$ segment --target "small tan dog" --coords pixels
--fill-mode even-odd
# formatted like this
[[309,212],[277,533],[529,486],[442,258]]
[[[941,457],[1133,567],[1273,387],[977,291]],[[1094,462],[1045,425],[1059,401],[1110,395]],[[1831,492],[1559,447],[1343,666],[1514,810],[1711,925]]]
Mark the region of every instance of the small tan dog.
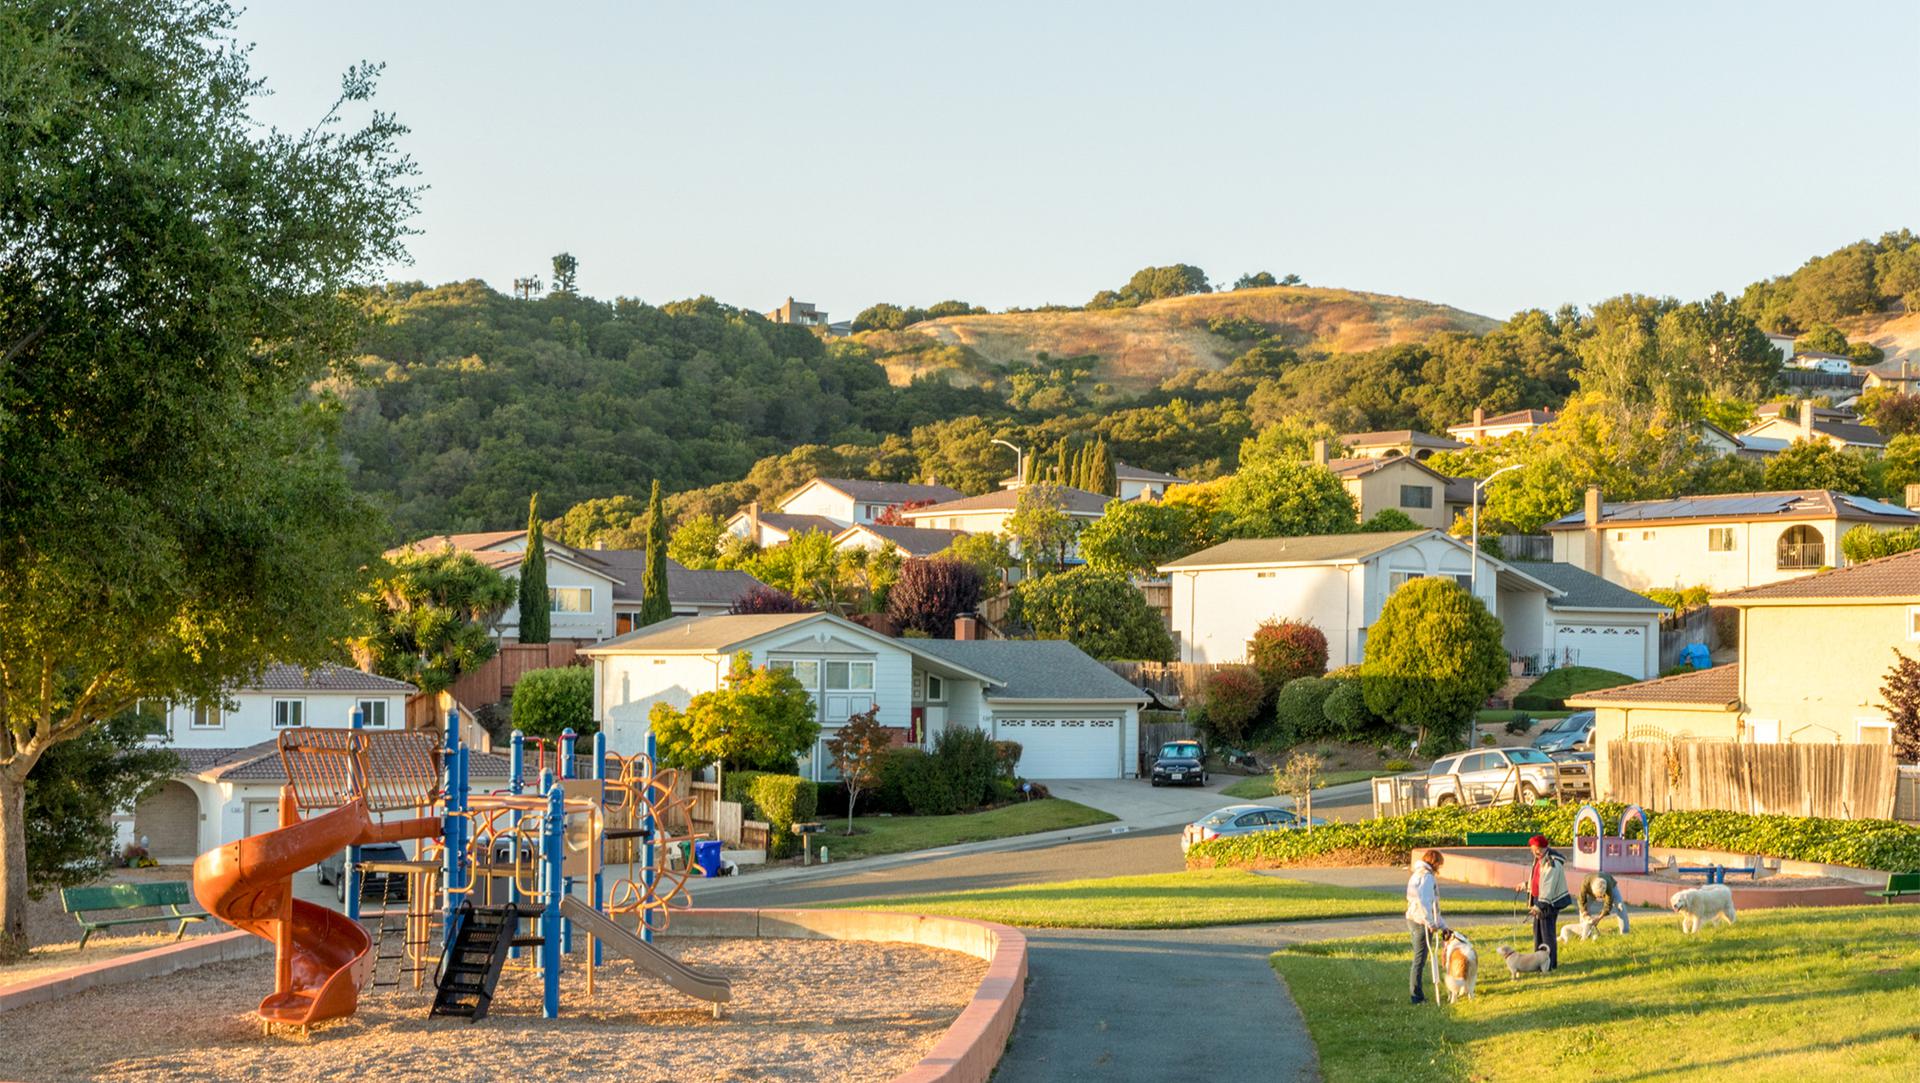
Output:
[[1528,972],[1539,973],[1547,972],[1551,956],[1548,946],[1539,944],[1535,951],[1523,953],[1513,951],[1510,947],[1502,945],[1498,950],[1512,978],[1518,978],[1520,974]]
[[1558,934],[1559,943],[1566,944],[1576,938],[1584,940],[1594,940],[1597,934],[1597,928],[1594,922],[1590,920],[1580,920],[1561,927]]
[[1454,930],[1447,930],[1443,935],[1441,954],[1442,969],[1450,1005],[1462,997],[1472,998],[1477,980],[1477,953],[1472,943]]

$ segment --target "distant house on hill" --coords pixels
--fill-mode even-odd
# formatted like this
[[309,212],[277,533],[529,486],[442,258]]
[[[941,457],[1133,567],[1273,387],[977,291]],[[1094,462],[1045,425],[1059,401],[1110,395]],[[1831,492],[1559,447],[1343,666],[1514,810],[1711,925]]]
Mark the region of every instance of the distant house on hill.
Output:
[[1163,499],[1168,489],[1179,485],[1190,484],[1191,480],[1115,461],[1115,473],[1118,500],[1129,501],[1144,498],[1156,500]]
[[911,558],[924,558],[933,556],[944,551],[967,532],[959,530],[870,523],[850,525],[834,536],[835,548],[843,550],[858,548],[876,551],[891,546],[900,550],[903,556]]
[[1555,411],[1548,409],[1525,409],[1489,417],[1482,408],[1475,407],[1471,422],[1447,427],[1448,435],[1460,441],[1475,442],[1495,440],[1512,435],[1529,435],[1551,424],[1558,416]]
[[726,529],[739,536],[750,538],[763,547],[785,543],[794,534],[811,528],[833,536],[851,525],[872,523],[890,512],[957,499],[963,495],[958,490],[939,484],[819,477],[809,481],[777,500],[772,511],[763,511],[756,501],[729,518]]
[[[1008,521],[1017,509],[1022,493],[1022,489],[1001,489],[996,491],[902,511],[901,516],[916,527],[951,530],[972,534],[1005,534]],[[1053,486],[1056,504],[1063,513],[1083,526],[1101,518],[1115,497],[1071,487]],[[1066,558],[1070,564],[1078,562],[1078,553],[1070,547]]]
[[1423,461],[1438,452],[1460,450],[1467,446],[1457,440],[1411,429],[1346,434],[1338,437],[1338,442],[1350,449],[1355,456],[1373,458],[1404,456]]
[[1328,468],[1340,479],[1357,506],[1359,521],[1363,522],[1383,510],[1392,509],[1406,514],[1419,526],[1444,530],[1453,522],[1448,510],[1447,491],[1450,479],[1410,456],[1395,456],[1380,458],[1359,457],[1328,459],[1326,442],[1316,441],[1312,450],[1313,461]]
[[777,323],[792,324],[813,327],[829,327],[828,313],[818,309],[811,303],[795,301],[790,295],[784,304],[764,314],[769,321]]
[[1887,440],[1876,428],[1853,421],[1836,419],[1831,413],[1823,417],[1810,400],[1802,400],[1796,417],[1779,414],[1764,417],[1738,435],[1743,447],[1759,455],[1774,455],[1800,440],[1825,443],[1837,448],[1859,451],[1884,452]]

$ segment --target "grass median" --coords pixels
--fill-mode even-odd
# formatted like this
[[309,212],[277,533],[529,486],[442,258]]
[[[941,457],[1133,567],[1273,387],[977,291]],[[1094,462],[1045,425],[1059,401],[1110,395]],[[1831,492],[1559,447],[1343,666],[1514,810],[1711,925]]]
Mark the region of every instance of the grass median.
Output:
[[815,847],[826,846],[834,860],[898,853],[1106,823],[1117,819],[1111,814],[1063,799],[1051,798],[1008,805],[986,811],[942,816],[875,816],[854,818],[855,835],[845,835],[846,818],[823,818],[823,831],[813,839]]
[[[1245,777],[1221,790],[1221,796],[1242,799],[1262,799],[1275,795],[1272,774]],[[1326,772],[1321,778],[1319,788],[1331,787],[1397,773],[1383,768],[1363,768]]]
[[1481,960],[1477,996],[1450,1007],[1432,1004],[1414,1008],[1407,1003],[1408,946],[1404,935],[1299,944],[1272,957],[1313,1033],[1324,1077],[1330,1080],[1422,1080],[1503,1083],[1554,1078],[1604,1081],[1847,1080],[1920,1079],[1920,1018],[1913,1006],[1920,989],[1920,906],[1867,906],[1756,911],[1688,938],[1668,915],[1635,916],[1633,934],[1618,937],[1607,922],[1598,941],[1567,944],[1556,973],[1510,979],[1495,953],[1502,940],[1490,931],[1475,936]]
[[[894,896],[875,902],[836,904],[848,908],[924,913],[992,921],[1024,927],[1143,929],[1296,921],[1368,916],[1397,917],[1405,913],[1405,899],[1399,893],[1319,884],[1261,875],[1237,869],[1210,869],[1171,873],[1064,881],[1055,883],[911,896]],[[1503,913],[1512,909],[1507,902],[1444,901],[1446,913]]]

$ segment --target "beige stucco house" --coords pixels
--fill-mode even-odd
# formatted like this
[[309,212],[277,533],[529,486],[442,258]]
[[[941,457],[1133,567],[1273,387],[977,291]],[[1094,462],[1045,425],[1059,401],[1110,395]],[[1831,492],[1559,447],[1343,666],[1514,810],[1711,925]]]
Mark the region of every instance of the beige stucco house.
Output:
[[1713,740],[1764,743],[1889,743],[1892,731],[1879,691],[1897,655],[1920,656],[1920,550],[1715,597],[1714,604],[1739,610],[1739,663],[1591,693],[1568,701],[1568,705],[1596,710],[1595,745],[1599,793],[1608,793],[1607,742],[1623,740]]
[[1490,416],[1481,408],[1475,407],[1471,422],[1447,427],[1448,435],[1460,441],[1473,442],[1491,441],[1514,435],[1530,435],[1553,423],[1558,415],[1551,409],[1526,409]]
[[1762,418],[1739,434],[1742,447],[1756,454],[1776,454],[1798,441],[1825,443],[1836,448],[1865,452],[1882,452],[1886,446],[1886,438],[1878,429],[1859,423],[1857,419],[1837,417],[1818,411],[1812,400],[1802,400],[1794,413],[1779,412]]
[[1438,452],[1460,450],[1467,446],[1456,439],[1408,429],[1345,434],[1338,437],[1338,443],[1346,448],[1355,456],[1373,458],[1403,456],[1423,460]]
[[1705,586],[1716,592],[1738,590],[1800,577],[1845,562],[1839,541],[1847,530],[1864,523],[1877,529],[1893,529],[1920,524],[1920,512],[1864,497],[1823,490],[1718,495],[1635,502],[1604,502],[1597,490],[1589,490],[1584,509],[1548,524],[1554,561],[1570,563],[1633,590]]
[[1324,443],[1316,443],[1313,452],[1314,460],[1324,465],[1338,477],[1357,506],[1359,519],[1363,522],[1383,510],[1392,509],[1404,513],[1422,528],[1445,529],[1452,523],[1447,497],[1449,478],[1414,458],[1403,456],[1326,459]]

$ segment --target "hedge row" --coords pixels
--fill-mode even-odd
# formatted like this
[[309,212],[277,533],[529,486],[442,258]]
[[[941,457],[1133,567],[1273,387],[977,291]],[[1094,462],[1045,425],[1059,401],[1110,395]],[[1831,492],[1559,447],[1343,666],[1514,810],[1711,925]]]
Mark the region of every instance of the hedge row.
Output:
[[[1375,820],[1329,825],[1302,832],[1272,832],[1214,840],[1194,847],[1187,856],[1189,867],[1239,866],[1256,867],[1327,864],[1403,863],[1416,848],[1462,845],[1467,832],[1523,832],[1542,834],[1558,847],[1570,846],[1577,807],[1507,805],[1487,809],[1433,808]],[[1890,871],[1920,870],[1920,827],[1884,820],[1841,820],[1715,811],[1675,811],[1654,816],[1650,834],[1655,846],[1726,851]],[[1596,805],[1606,830],[1616,830],[1624,805]]]

